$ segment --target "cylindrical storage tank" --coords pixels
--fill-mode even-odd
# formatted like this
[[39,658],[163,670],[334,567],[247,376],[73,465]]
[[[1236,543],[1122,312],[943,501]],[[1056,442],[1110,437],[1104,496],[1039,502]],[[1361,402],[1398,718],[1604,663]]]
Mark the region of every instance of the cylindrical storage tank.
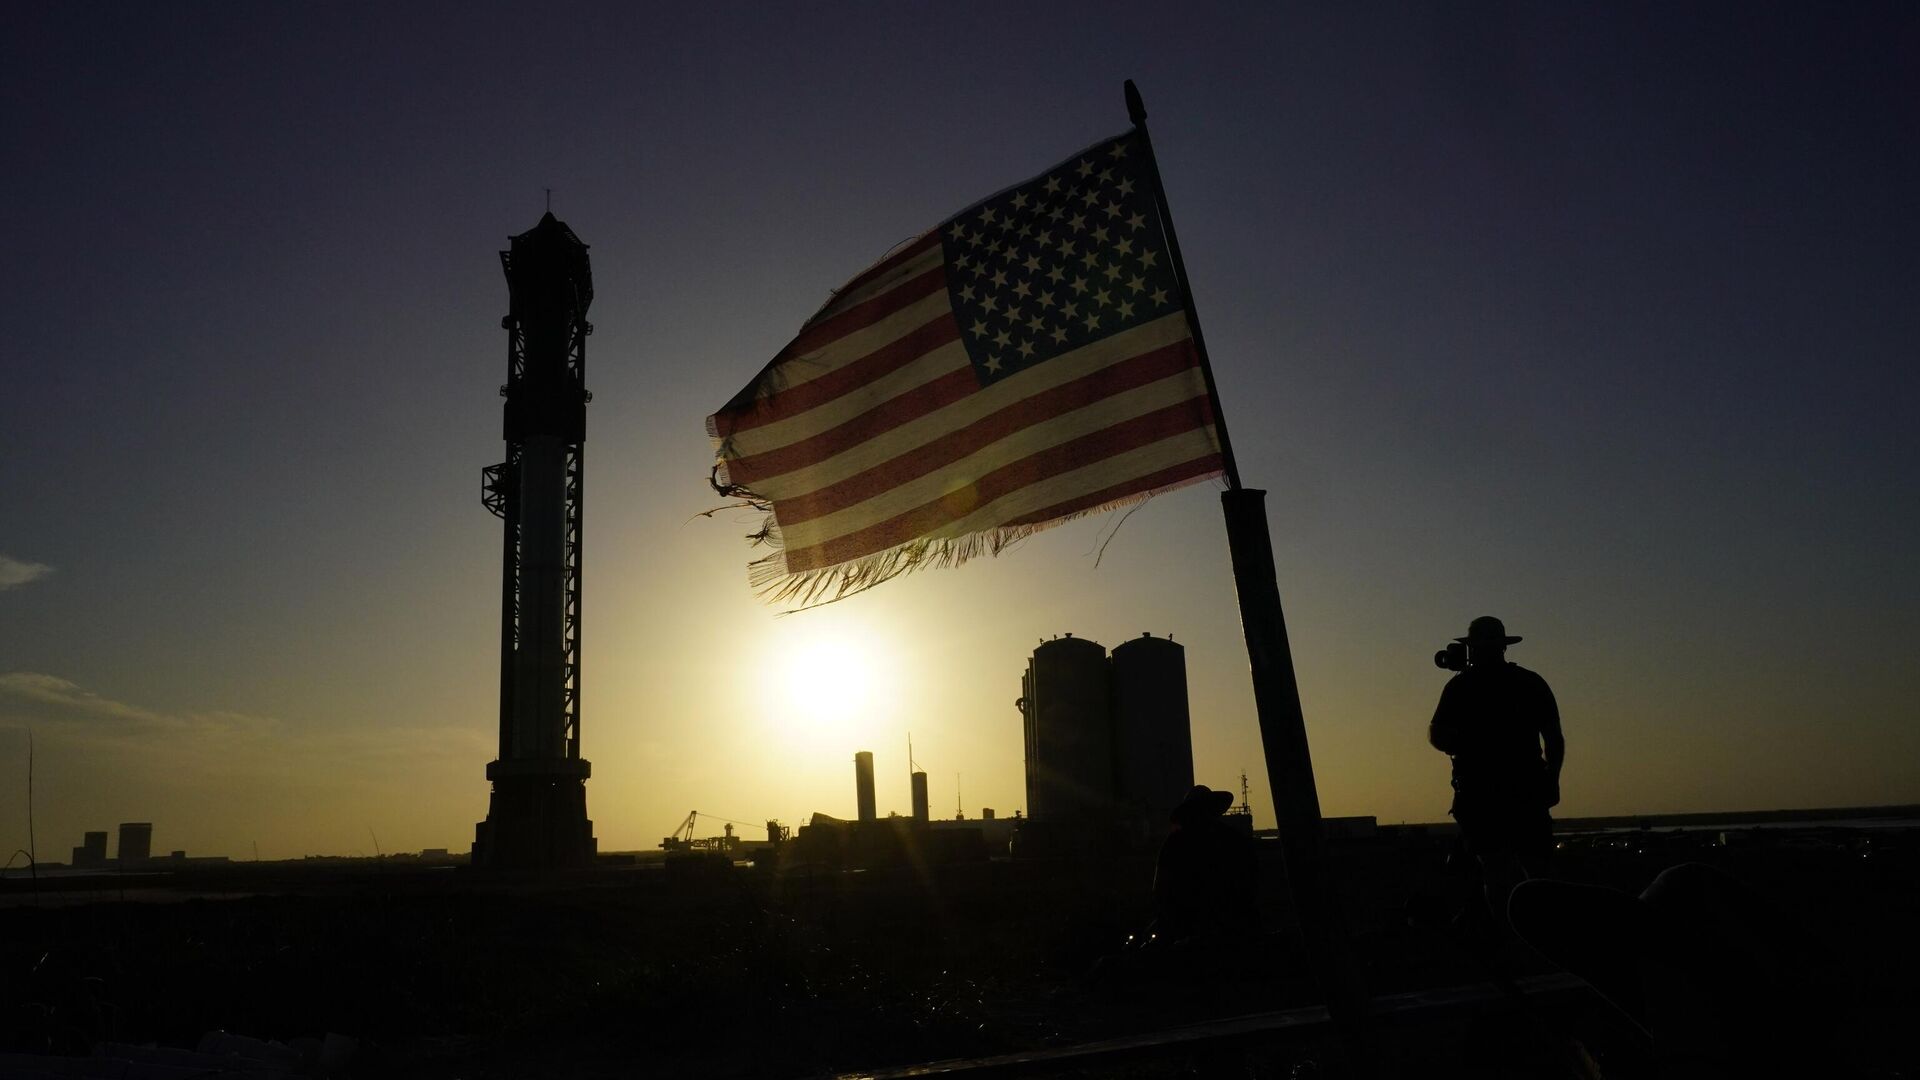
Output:
[[1163,823],[1170,811],[1182,801],[1194,783],[1184,647],[1171,640],[1146,635],[1114,647],[1111,660],[1117,799],[1130,815],[1152,823]]
[[915,771],[911,773],[912,813],[913,820],[917,823],[926,824],[929,820],[928,775],[923,771]]
[[1097,642],[1067,636],[1042,643],[1030,658],[1023,709],[1027,728],[1027,813],[1036,820],[1064,820],[1109,817],[1113,807],[1113,769],[1109,687],[1106,652]]
[[104,829],[97,831],[88,831],[84,833],[84,847],[87,857],[95,861],[104,861],[107,856],[108,834]]
[[118,859],[123,864],[145,861],[151,856],[152,823],[122,823],[119,827],[119,838]]
[[856,752],[854,760],[856,775],[857,819],[862,822],[873,822],[877,818],[873,761],[873,754],[868,751]]

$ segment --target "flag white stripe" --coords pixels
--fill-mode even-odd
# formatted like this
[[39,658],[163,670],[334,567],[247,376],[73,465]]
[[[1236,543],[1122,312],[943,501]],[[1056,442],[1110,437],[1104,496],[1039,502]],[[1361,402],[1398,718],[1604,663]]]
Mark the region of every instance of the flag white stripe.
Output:
[[[955,538],[989,529],[1152,474],[1164,469],[1220,452],[1214,426],[1208,425],[1179,433],[1135,449],[1095,461],[1080,468],[1048,477],[1009,493],[923,535],[935,539]],[[785,559],[804,558],[812,548],[802,548],[786,540],[783,532]]]
[[995,526],[1154,472],[1220,451],[1213,424],[1191,429],[1135,449],[1102,459],[1011,492],[952,523],[933,530],[929,535],[936,537],[958,537]]
[[[1048,449],[1168,406],[1206,396],[1204,380],[1197,369],[1187,369],[1171,376],[1046,419],[1019,430],[937,470],[886,489],[859,503],[800,523],[781,522],[784,541],[790,546],[808,546],[871,526],[935,500],[999,468]],[[824,488],[806,471],[789,474],[794,487],[779,490],[757,482],[753,490],[775,502]]]
[[878,320],[830,341],[812,351],[789,358],[772,370],[770,385],[783,390],[810,382],[862,358],[942,316],[950,316],[951,306],[946,290],[942,288]]
[[887,273],[881,278],[854,289],[836,294],[806,325],[810,326],[833,316],[855,305],[879,296],[943,263],[944,253],[942,244],[936,244]]
[[951,340],[902,367],[811,409],[787,418],[738,432],[732,437],[727,457],[734,458],[769,452],[831,430],[837,426],[937,378],[968,367],[970,363],[964,344]]
[[[1020,374],[1003,379],[932,413],[879,434],[873,438],[808,468],[822,468],[830,479],[813,486],[822,486],[937,439],[1025,398],[1075,380],[1128,357],[1171,345],[1192,336],[1183,312],[1178,311],[1050,359]],[[877,393],[869,394],[867,386],[791,418],[743,431],[733,437],[728,459],[768,452],[829,430],[901,394],[968,364],[963,344],[954,342],[870,385]],[[751,482],[756,491],[781,480],[780,476]],[[781,497],[762,490],[769,498]]]

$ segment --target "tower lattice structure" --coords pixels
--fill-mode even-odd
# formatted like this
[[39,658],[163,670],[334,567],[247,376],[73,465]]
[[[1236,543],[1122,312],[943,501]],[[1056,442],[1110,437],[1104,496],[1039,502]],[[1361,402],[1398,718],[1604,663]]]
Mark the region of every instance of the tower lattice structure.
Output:
[[510,312],[501,322],[508,335],[508,378],[502,388],[506,460],[483,470],[482,504],[504,521],[502,594],[499,750],[486,772],[492,788],[487,819],[477,827],[472,859],[477,866],[516,868],[582,865],[592,860],[596,847],[584,799],[591,764],[581,756],[581,638],[585,414],[591,394],[585,387],[586,339],[593,330],[585,316],[593,295],[587,246],[550,212],[530,231],[513,237],[501,258],[510,293]]

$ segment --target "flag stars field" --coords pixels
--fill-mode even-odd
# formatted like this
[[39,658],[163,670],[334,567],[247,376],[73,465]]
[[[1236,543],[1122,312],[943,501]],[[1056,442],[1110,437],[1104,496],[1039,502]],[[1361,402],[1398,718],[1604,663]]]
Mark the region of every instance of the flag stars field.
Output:
[[[978,278],[980,271],[959,246],[976,244],[981,231],[993,230],[1005,235],[988,246],[1008,267],[993,272],[984,291],[963,284],[952,295],[963,322],[970,315],[998,316],[987,320],[989,332],[1006,332],[1008,341],[974,331],[973,343],[992,342],[994,365],[984,352],[971,358],[983,381],[1005,376],[1057,353],[1087,344],[1091,336],[1123,330],[1136,319],[1166,313],[1172,280],[1151,280],[1161,266],[1158,249],[1136,237],[1147,226],[1149,210],[1139,178],[1131,172],[1125,137],[1080,158],[1065,174],[1054,172],[995,198],[956,219],[944,230],[951,264],[959,274]],[[1023,311],[1018,303],[1034,299],[1037,287],[1065,282],[1072,271],[1071,286],[1076,296],[1088,296],[1092,280],[1102,280],[1110,287],[1091,293],[1093,309],[1084,314],[1066,311],[1045,298],[1038,314]],[[1137,299],[1131,304],[1117,304],[1111,290],[1123,288]],[[1050,226],[1064,220],[1064,234],[1057,236]],[[1071,213],[1075,203],[1086,209]]]

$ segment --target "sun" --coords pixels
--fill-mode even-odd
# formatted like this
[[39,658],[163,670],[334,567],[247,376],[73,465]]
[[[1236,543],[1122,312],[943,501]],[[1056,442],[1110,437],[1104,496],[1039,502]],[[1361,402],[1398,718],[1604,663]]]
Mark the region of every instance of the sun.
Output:
[[783,713],[805,722],[813,733],[853,734],[868,726],[873,718],[883,673],[876,647],[847,636],[811,636],[788,649],[783,657],[778,706]]

